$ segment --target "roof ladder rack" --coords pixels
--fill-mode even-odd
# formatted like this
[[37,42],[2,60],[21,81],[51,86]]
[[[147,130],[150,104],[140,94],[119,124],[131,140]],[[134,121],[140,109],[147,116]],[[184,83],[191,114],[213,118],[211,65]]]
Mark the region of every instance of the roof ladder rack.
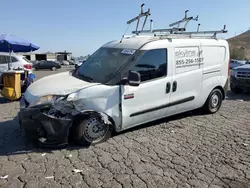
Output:
[[[151,16],[149,8],[148,11],[144,12],[143,8],[145,4],[141,4],[141,11],[139,15],[131,19],[131,20],[127,21],[128,26],[129,25],[134,22],[137,21],[136,28],[136,30],[131,33],[136,35],[137,35],[145,33],[146,34],[150,34],[154,36],[167,37],[171,38],[171,37],[175,38],[176,37],[193,38],[197,37],[204,38],[216,38],[217,34],[222,33],[227,33],[226,26],[225,24],[223,28],[223,29],[215,31],[200,31],[200,24],[199,23],[196,31],[188,32],[186,30],[187,26],[190,21],[198,21],[198,14],[195,18],[193,17],[188,17],[187,13],[190,11],[188,10],[185,11],[185,15],[183,19],[175,22],[169,25],[170,28],[160,29],[153,29],[153,20],[150,20],[150,29],[148,30],[144,30],[148,17]],[[140,20],[144,17],[145,17],[141,30],[138,29],[140,24]],[[181,23],[182,25],[184,23],[184,27],[180,27]],[[204,36],[208,34],[212,34],[213,35],[206,36]],[[124,39],[125,35],[123,35]],[[132,36],[135,37],[134,35]]]
[[150,9],[147,9],[149,10],[145,12],[144,13],[143,8],[145,4],[142,4],[141,7],[141,13],[137,16],[128,21],[127,20],[127,24],[130,24],[136,21],[137,21],[136,30],[137,33],[140,22],[140,19],[143,17],[145,17],[141,31],[143,30],[147,21],[147,19],[150,15]]
[[185,28],[185,30],[188,24],[191,20],[198,21],[198,14],[197,17],[193,18],[195,17],[187,17],[187,12],[188,14],[189,10],[186,10],[185,13],[185,15],[183,19],[179,21],[173,23],[169,25],[169,27],[173,27],[173,26],[177,25],[177,28],[179,28],[181,23],[185,23],[184,27],[182,28]]

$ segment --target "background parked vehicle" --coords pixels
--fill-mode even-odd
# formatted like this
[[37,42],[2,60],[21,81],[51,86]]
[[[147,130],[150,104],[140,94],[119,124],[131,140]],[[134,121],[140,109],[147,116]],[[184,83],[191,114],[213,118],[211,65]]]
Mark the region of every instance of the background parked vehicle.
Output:
[[[0,72],[2,72],[8,70],[8,63],[12,62],[11,63],[11,66],[10,64],[11,69],[15,69],[28,70],[32,70],[32,63],[27,59],[23,56],[22,55],[12,54],[10,58],[10,55],[7,53],[0,53]],[[10,60],[11,57],[11,62]]]
[[4,71],[8,70],[8,63],[10,63],[10,59],[11,57],[11,61],[10,68],[13,69],[25,70],[31,72],[32,70],[32,63],[27,59],[23,56],[22,55],[12,54],[11,56],[7,53],[0,53],[0,90],[3,86],[2,76],[1,76]]
[[230,69],[232,69],[236,67],[244,65],[245,64],[241,61],[232,59],[230,62]]
[[59,63],[60,61],[60,65],[69,65],[71,64],[67,61],[63,60],[58,60]]
[[245,65],[237,67],[231,70],[230,87],[232,92],[237,93],[241,93],[246,89],[250,89],[250,64],[245,64]]
[[75,65],[75,61],[76,60],[72,59],[68,61],[69,63],[69,65]]
[[49,69],[55,71],[56,69],[60,69],[61,67],[61,65],[53,61],[39,61],[39,62],[33,65],[34,69],[38,70],[41,69]]
[[76,62],[75,65],[75,69],[76,69],[82,65],[85,61],[86,60],[80,60]]

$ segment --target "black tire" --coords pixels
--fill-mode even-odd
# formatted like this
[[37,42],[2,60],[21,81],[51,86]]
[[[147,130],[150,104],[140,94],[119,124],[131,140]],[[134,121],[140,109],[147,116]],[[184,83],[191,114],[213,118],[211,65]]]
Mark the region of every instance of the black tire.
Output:
[[56,71],[57,68],[56,67],[52,67],[51,69],[52,71]]
[[222,104],[223,96],[223,95],[220,89],[214,89],[210,94],[204,106],[203,107],[204,111],[207,113],[212,114],[217,112],[220,108]]
[[243,91],[243,89],[236,87],[230,87],[232,92],[238,94],[242,93]]
[[105,134],[99,138],[95,139],[90,139],[91,136],[90,135],[88,132],[90,124],[94,121],[99,121],[101,124],[101,118],[96,116],[91,116],[86,119],[79,122],[74,129],[73,137],[76,143],[82,146],[86,146],[95,145],[104,142],[110,138],[112,133],[112,127],[113,126],[102,123],[103,126],[105,126]]

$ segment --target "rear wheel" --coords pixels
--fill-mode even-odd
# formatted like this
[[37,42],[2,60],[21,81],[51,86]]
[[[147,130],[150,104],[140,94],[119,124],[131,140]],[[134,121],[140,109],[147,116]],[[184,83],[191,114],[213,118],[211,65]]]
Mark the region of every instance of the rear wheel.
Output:
[[110,138],[112,131],[112,126],[106,124],[102,121],[100,117],[96,116],[94,116],[87,118],[87,119],[80,122],[77,126],[74,132],[74,138],[76,142],[80,145],[88,146],[89,145],[94,145],[99,143],[104,142]]
[[222,103],[223,98],[223,94],[222,94],[221,90],[217,89],[214,89],[210,94],[203,108],[204,108],[205,112],[212,114],[217,112],[220,108]]
[[52,71],[56,71],[56,67],[52,67],[51,71],[52,69]]

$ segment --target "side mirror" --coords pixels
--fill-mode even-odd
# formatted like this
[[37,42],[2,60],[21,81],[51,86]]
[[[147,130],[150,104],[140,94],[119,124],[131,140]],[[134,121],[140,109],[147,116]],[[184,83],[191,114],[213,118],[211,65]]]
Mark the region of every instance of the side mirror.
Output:
[[128,84],[131,86],[139,86],[140,85],[141,79],[140,73],[136,72],[137,71],[130,71],[128,77]]

